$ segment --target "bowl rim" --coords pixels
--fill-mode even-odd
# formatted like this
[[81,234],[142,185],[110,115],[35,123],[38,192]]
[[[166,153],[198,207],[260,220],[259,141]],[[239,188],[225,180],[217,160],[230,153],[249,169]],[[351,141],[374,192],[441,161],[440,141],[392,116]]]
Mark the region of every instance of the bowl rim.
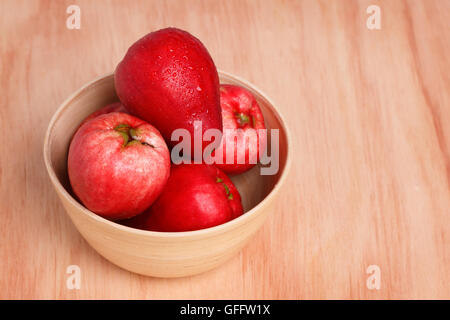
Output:
[[87,209],[72,196],[61,183],[54,170],[52,164],[50,151],[51,147],[50,138],[56,123],[71,101],[75,99],[80,93],[99,81],[109,77],[114,76],[114,72],[97,77],[82,86],[62,102],[52,117],[50,121],[45,135],[43,148],[44,160],[47,171],[51,181],[58,192],[64,196],[68,201],[91,219],[123,232],[132,233],[136,235],[144,236],[174,238],[193,237],[226,230],[238,225],[251,218],[257,213],[258,209],[262,207],[274,197],[279,191],[287,178],[291,165],[291,134],[282,115],[274,107],[273,101],[260,89],[246,80],[238,76],[218,69],[218,74],[228,79],[234,80],[248,87],[257,93],[269,103],[269,107],[281,125],[286,137],[286,162],[282,173],[271,191],[256,205],[248,211],[234,219],[219,225],[199,230],[175,232],[167,232],[143,230],[126,226],[102,217]]

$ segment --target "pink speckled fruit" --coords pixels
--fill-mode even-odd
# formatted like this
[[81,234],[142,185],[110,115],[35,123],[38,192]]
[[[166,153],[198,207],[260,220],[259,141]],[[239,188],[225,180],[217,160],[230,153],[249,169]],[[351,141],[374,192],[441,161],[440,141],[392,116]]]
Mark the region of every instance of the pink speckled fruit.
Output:
[[68,173],[73,192],[88,209],[110,220],[115,220],[129,218],[141,213],[151,205],[161,192],[169,176],[170,168],[170,157],[168,149],[158,130],[151,125],[135,117],[125,113],[115,112],[101,115],[83,124],[75,134],[69,147],[68,162]]

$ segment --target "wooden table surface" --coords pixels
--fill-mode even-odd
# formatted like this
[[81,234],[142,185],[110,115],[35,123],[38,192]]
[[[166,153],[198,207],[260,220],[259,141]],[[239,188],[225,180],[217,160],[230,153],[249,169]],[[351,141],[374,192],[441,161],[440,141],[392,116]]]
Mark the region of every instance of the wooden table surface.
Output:
[[[0,13],[0,145],[0,298],[61,299],[123,298],[264,299],[348,298],[360,299],[450,298],[450,0],[292,1],[259,0],[213,1],[66,1],[0,0]],[[132,43],[146,33],[167,26],[174,26],[187,30],[202,40],[219,68],[247,79],[269,95],[287,120],[293,139],[293,165],[287,188],[278,200],[278,208],[246,248],[222,267],[201,275],[177,279],[157,279],[132,274],[111,264],[90,248],[71,223],[49,181],[42,157],[43,139],[49,120],[62,101],[83,84],[114,69]],[[66,28],[66,7],[75,3],[81,8],[81,30]],[[369,30],[365,24],[370,15],[365,9],[373,3],[381,8],[381,30]],[[78,265],[81,270],[81,289],[69,290],[66,285],[68,265]],[[379,291],[367,285],[369,265],[379,266]]]

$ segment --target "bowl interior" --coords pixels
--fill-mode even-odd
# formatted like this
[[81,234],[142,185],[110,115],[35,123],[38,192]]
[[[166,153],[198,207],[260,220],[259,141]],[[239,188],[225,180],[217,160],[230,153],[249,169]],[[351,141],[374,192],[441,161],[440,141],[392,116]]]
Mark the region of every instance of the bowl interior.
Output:
[[[67,162],[68,150],[71,138],[84,118],[93,112],[112,102],[118,101],[114,87],[114,75],[108,75],[92,82],[83,87],[66,100],[56,113],[50,126],[46,142],[49,151],[50,170],[53,170],[60,183],[71,196],[72,194],[67,173]],[[249,211],[267,196],[278,182],[287,162],[287,135],[286,130],[280,117],[268,99],[258,90],[246,82],[228,74],[219,72],[221,83],[236,84],[244,87],[253,93],[259,104],[263,113],[267,129],[272,129],[278,129],[279,135],[278,139],[279,153],[279,168],[276,174],[270,175],[261,175],[261,164],[242,174],[231,177],[241,195],[245,213]],[[269,130],[268,131],[268,144],[269,156],[273,141]]]

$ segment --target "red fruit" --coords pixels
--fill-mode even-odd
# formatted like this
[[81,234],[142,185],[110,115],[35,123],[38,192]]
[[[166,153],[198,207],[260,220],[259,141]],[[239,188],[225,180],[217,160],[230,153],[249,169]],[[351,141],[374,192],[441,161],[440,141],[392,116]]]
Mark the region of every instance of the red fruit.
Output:
[[113,112],[119,112],[128,113],[128,112],[121,102],[117,102],[106,105],[105,107],[104,107],[92,113],[87,117],[86,117],[80,125],[80,127],[85,123],[101,115]]
[[170,157],[168,149],[158,130],[149,124],[135,117],[124,113],[114,112],[99,116],[85,123],[75,134],[69,148],[68,161],[68,173],[71,185],[75,194],[88,209],[110,220],[130,218],[142,212],[149,207],[161,192],[168,178],[170,170]]
[[224,173],[214,166],[202,164],[183,164],[172,167],[170,176],[162,193],[148,211],[124,223],[129,226],[154,231],[164,231],[168,232],[197,230],[215,226],[231,220],[241,215],[243,210],[239,193],[229,178]]
[[[174,28],[168,28],[153,32],[143,37],[130,47],[127,53],[115,71],[115,86],[117,94],[121,101],[130,112],[155,125],[170,146],[178,143],[171,141],[172,132],[179,127],[190,131],[192,151],[194,146],[194,121],[202,121],[202,134],[208,129],[222,129],[222,125],[218,74],[213,61],[207,50],[199,40],[187,32]],[[210,142],[206,141],[202,143],[202,151]]]
[[[221,85],[220,90],[223,126],[223,132],[221,144],[213,153],[212,155],[222,159],[222,164],[215,163],[215,165],[225,172],[232,174],[238,174],[246,171],[253,167],[259,159],[259,154],[265,150],[266,146],[266,134],[260,135],[259,129],[265,129],[264,119],[260,108],[255,98],[249,91],[239,86],[226,84],[228,85]],[[231,163],[227,163],[226,158],[227,147],[231,149],[230,145],[234,145],[234,155],[231,153]],[[250,160],[255,158],[255,162]],[[244,161],[237,161],[240,159]]]

